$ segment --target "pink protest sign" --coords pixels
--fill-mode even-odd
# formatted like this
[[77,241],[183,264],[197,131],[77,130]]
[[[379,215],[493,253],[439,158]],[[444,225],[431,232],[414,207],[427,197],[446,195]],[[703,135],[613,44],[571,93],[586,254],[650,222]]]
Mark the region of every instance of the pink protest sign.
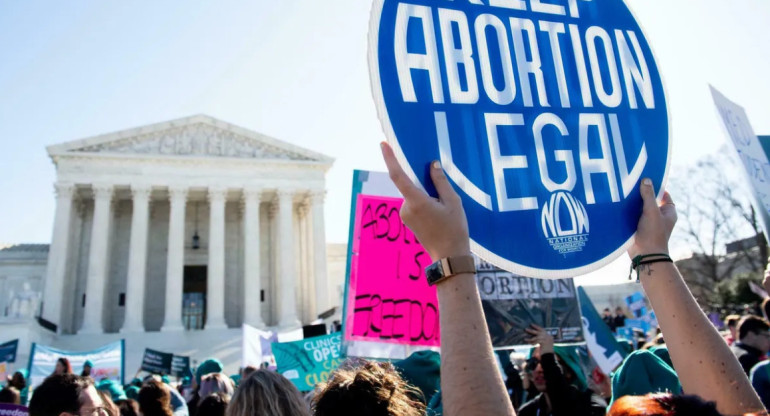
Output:
[[403,199],[359,194],[355,214],[350,282],[347,297],[345,340],[370,341],[425,346],[440,346],[438,304],[435,288],[428,286],[423,269],[431,263],[430,256],[419,243],[412,232],[403,224],[399,215]]

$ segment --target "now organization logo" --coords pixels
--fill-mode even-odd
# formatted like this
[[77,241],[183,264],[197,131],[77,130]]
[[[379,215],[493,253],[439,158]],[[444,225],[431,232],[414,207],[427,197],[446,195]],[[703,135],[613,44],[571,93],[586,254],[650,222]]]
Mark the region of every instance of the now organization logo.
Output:
[[545,202],[541,214],[541,224],[544,235],[553,249],[563,255],[582,251],[588,241],[589,227],[589,219],[584,205],[567,191],[558,191],[551,194],[549,200]]

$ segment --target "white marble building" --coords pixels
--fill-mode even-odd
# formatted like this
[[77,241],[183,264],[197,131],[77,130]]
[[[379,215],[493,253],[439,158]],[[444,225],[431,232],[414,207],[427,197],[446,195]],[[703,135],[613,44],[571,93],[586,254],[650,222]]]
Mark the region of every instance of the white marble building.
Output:
[[323,208],[326,173],[334,161],[330,158],[206,116],[195,116],[51,146],[47,150],[56,166],[56,211],[41,304],[42,318],[56,325],[59,334],[80,334],[234,328],[246,323],[256,326],[294,327],[315,320],[318,314],[330,308],[330,292],[336,291],[327,278]]

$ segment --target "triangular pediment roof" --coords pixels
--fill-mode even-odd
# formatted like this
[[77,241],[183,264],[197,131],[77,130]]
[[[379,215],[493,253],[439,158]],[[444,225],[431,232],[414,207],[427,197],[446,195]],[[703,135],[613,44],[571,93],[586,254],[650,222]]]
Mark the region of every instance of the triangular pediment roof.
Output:
[[331,157],[287,143],[265,135],[204,115],[198,115],[145,126],[63,143],[47,147],[49,155],[53,158],[70,155],[161,156],[186,156],[235,158],[246,159],[283,160],[293,162],[313,162],[330,165],[334,161]]

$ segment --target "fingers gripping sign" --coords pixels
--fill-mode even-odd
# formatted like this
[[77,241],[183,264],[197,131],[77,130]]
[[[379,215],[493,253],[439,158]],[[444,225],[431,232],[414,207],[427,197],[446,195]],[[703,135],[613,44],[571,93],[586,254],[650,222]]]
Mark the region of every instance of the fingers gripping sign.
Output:
[[643,210],[638,224],[637,231],[633,245],[629,248],[628,253],[633,260],[636,256],[656,253],[668,253],[668,242],[677,219],[677,215],[675,205],[669,193],[665,192],[660,203],[656,201],[654,188],[650,179],[644,179],[640,188],[643,201]]
[[397,161],[392,149],[387,143],[383,142],[380,147],[391,179],[404,197],[404,201],[400,213],[403,221],[413,232],[428,252],[434,261],[447,257],[465,255],[470,254],[470,247],[467,222],[461,200],[449,182],[440,165],[436,160],[431,166],[431,178],[439,195],[439,200],[430,197],[412,182]]

